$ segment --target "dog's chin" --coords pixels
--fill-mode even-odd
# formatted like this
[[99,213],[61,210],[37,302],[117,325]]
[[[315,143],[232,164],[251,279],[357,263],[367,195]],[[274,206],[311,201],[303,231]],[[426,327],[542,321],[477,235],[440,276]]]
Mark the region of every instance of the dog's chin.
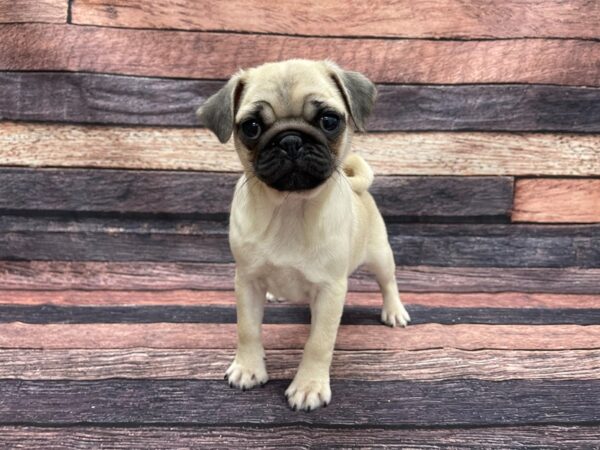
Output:
[[295,170],[283,175],[274,180],[262,180],[270,187],[281,192],[297,192],[310,191],[317,188],[323,184],[328,178],[321,175],[317,175],[302,171],[297,171]]
[[305,198],[311,198],[317,195],[326,184],[330,176],[316,175],[299,171],[293,171],[274,180],[266,180],[259,176],[258,177],[262,182],[267,187],[277,196],[289,196]]

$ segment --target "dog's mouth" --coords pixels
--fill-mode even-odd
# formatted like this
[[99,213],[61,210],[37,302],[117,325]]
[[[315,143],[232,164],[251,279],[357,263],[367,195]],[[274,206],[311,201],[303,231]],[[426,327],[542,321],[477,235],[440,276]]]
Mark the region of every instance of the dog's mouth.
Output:
[[297,191],[310,190],[319,186],[327,180],[334,170],[334,159],[328,146],[299,131],[287,130],[276,136],[260,150],[254,162],[254,169],[258,178],[269,186],[280,191]]

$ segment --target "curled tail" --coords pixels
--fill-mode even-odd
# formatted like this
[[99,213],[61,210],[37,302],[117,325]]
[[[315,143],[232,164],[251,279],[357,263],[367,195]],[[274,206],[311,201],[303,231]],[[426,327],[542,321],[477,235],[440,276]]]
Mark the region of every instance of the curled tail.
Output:
[[351,153],[345,160],[343,166],[343,170],[354,192],[359,194],[368,190],[372,183],[373,182],[374,176],[372,169],[362,157],[355,153]]

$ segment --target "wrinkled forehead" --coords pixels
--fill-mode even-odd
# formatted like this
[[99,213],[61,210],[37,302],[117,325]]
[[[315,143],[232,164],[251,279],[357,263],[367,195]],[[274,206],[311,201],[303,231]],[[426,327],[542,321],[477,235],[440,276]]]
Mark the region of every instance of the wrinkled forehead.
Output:
[[303,117],[309,120],[313,118],[317,110],[329,107],[345,115],[345,108],[342,96],[338,88],[328,72],[324,70],[310,67],[301,68],[287,67],[283,66],[252,71],[248,73],[239,109],[236,115],[236,122],[254,113],[259,110],[268,117],[273,115],[272,120],[286,118],[294,118]]

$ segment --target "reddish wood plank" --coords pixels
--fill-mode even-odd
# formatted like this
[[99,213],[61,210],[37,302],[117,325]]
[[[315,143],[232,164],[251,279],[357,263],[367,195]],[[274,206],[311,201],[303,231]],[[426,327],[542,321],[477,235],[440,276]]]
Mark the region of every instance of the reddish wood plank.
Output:
[[[562,350],[540,351],[490,350],[469,351],[446,348],[440,349],[413,351],[399,350],[380,350],[374,351],[356,350],[335,352],[331,368],[331,378],[373,381],[415,380],[424,381],[438,381],[452,379],[477,379],[495,381],[515,379],[542,380],[546,379],[561,380],[600,380],[600,350]],[[117,378],[143,379],[221,379],[234,356],[234,349],[142,349],[58,349],[50,350],[10,349],[0,350],[0,379],[52,380],[91,380]],[[302,350],[268,350],[265,355],[270,379],[292,379],[300,362]]]
[[[340,350],[421,350],[447,347],[466,350],[494,349],[527,350],[597,349],[600,341],[600,326],[556,325],[451,325],[425,324],[409,326],[403,329],[365,325],[341,326],[338,333],[336,348]],[[16,322],[0,325],[0,348],[58,349],[131,348],[138,347],[192,349],[196,348],[215,349],[236,348],[236,328],[234,324],[174,324],[166,323],[144,324],[61,324],[33,325]],[[267,349],[302,349],[309,333],[309,325],[268,325],[263,325],[263,342]]]
[[[209,290],[233,290],[234,268],[232,264],[176,263],[152,263],[142,262],[116,263],[112,262],[16,261],[0,261],[0,290],[63,290],[67,289],[90,290],[155,290],[160,291],[186,289]],[[600,269],[562,268],[512,268],[438,267],[416,266],[397,268],[396,274],[401,291],[426,292],[461,292],[470,293],[515,291],[531,293],[600,294]],[[351,276],[349,286],[351,291],[379,292],[372,275],[359,271]]]
[[[168,305],[194,306],[207,305],[235,305],[235,294],[231,291],[203,291],[185,290],[163,291],[36,291],[0,290],[0,304],[9,305],[103,306],[135,306]],[[600,295],[534,294],[515,292],[491,293],[427,293],[401,292],[401,298],[405,304],[435,307],[460,307],[473,308],[484,307],[507,308],[600,308]],[[377,307],[383,304],[380,293],[361,292],[349,292],[345,304],[353,306]],[[292,304],[284,299],[274,299],[268,303],[274,306]]]
[[519,179],[516,183],[514,206],[512,216],[512,221],[523,222],[581,223],[591,223],[600,222],[600,179],[575,180],[571,179]]
[[551,425],[547,426],[489,427],[439,429],[423,428],[371,428],[359,427],[338,429],[296,425],[271,427],[176,427],[147,427],[125,428],[90,427],[46,428],[42,427],[4,426],[0,428],[3,441],[11,448],[22,446],[31,450],[47,450],[51,448],[74,450],[89,447],[123,450],[140,447],[148,449],[212,448],[216,449],[247,448],[279,449],[288,447],[292,444],[296,449],[333,448],[365,448],[369,447],[431,449],[432,443],[443,444],[452,448],[470,447],[491,449],[498,448],[533,448],[541,446],[545,448],[595,448],[600,437],[600,426]]
[[0,70],[51,70],[82,71],[177,77],[226,79],[242,67],[252,67],[267,61],[295,58],[330,59],[334,48],[337,62],[343,67],[363,72],[375,82],[452,84],[457,83],[537,83],[600,86],[600,42],[558,39],[481,41],[460,41],[310,38],[238,34],[200,33],[33,24],[0,26]]
[[485,0],[471,1],[467,4],[459,0],[428,0],[416,2],[409,0],[388,1],[376,0],[368,3],[358,0],[349,0],[342,6],[334,0],[309,0],[301,2],[285,0],[274,3],[267,0],[215,0],[209,4],[188,0],[166,3],[149,3],[143,0],[130,0],[125,3],[118,0],[76,0],[73,10],[73,23],[122,27],[233,31],[330,36],[369,36],[455,38],[575,37],[599,38],[600,5],[584,0],[561,1],[557,0],[511,0],[491,4]]
[[40,22],[51,23],[67,23],[67,18],[68,0],[20,0],[16,2],[13,0],[0,0],[0,23]]
[[[600,176],[600,135],[529,133],[522,134],[483,132],[399,132],[358,134],[353,137],[353,148],[364,156],[378,175],[547,175]],[[207,129],[118,127],[6,122],[0,124],[0,161],[7,166],[56,167],[82,167],[171,170],[176,169],[227,172],[241,171],[241,165],[231,144],[224,146]]]

